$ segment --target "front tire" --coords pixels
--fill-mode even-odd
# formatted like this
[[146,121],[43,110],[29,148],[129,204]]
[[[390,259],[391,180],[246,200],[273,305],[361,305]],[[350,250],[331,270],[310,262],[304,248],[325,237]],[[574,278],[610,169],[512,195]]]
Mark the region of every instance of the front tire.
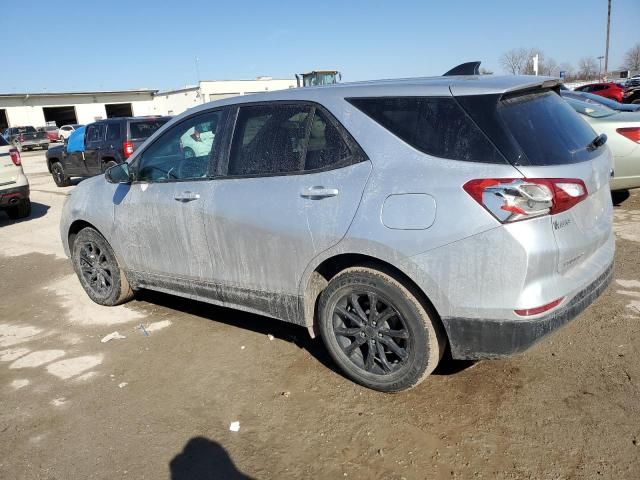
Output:
[[417,385],[435,369],[444,351],[444,339],[434,314],[430,314],[411,290],[391,276],[374,269],[362,267],[354,267],[345,270],[334,277],[320,296],[318,321],[320,333],[330,355],[347,377],[366,387],[383,392],[396,392],[409,389]]
[[64,168],[60,162],[56,161],[51,166],[51,171],[55,184],[59,187],[65,187],[71,185],[70,178],[65,174]]
[[31,203],[28,198],[20,201],[18,205],[11,207],[7,209],[7,213],[10,218],[14,220],[28,217],[31,213]]
[[119,265],[114,252],[104,237],[92,227],[86,227],[78,233],[72,246],[72,258],[73,266],[82,286],[89,297],[96,303],[106,306],[112,306],[127,302],[133,298],[133,292],[123,271]]

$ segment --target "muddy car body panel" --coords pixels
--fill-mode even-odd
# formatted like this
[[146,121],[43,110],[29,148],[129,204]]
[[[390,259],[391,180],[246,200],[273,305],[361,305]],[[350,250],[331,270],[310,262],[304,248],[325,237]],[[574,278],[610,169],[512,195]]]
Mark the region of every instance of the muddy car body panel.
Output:
[[[286,90],[222,100],[194,108],[170,121],[142,145],[127,162],[133,175],[130,183],[110,184],[101,176],[79,184],[65,206],[60,230],[67,255],[81,221],[95,226],[112,245],[133,288],[149,288],[258,313],[313,328],[318,296],[330,280],[325,273],[337,265],[372,264],[392,270],[422,295],[441,320],[455,358],[491,358],[516,353],[575,316],[599,295],[609,281],[614,250],[608,181],[612,157],[607,147],[586,148],[594,134],[558,96],[555,81],[542,77],[448,77],[371,82]],[[233,174],[230,159],[253,140],[243,116],[272,106],[281,110],[300,109],[286,116],[289,132],[306,117],[306,153],[311,147],[317,114],[339,131],[351,154],[330,168],[259,175]],[[576,132],[569,132],[570,140],[585,140],[580,158],[547,162],[521,152],[513,134],[503,134],[505,110],[535,107],[539,102],[549,103]],[[148,159],[174,133],[182,135],[200,121],[215,125],[215,150],[201,176],[171,179],[169,172],[159,181],[144,179],[145,151]],[[393,121],[406,117],[405,101],[440,109],[456,117],[456,126],[489,153],[483,158],[471,143],[455,146],[467,151],[458,159],[426,153],[421,146],[424,138],[401,138],[405,132],[394,131]],[[487,197],[491,203],[500,195],[475,198],[464,189],[480,179],[492,179],[493,186],[479,185],[509,195],[502,183],[535,190],[549,212],[511,221],[482,203]],[[571,208],[554,213],[560,198],[575,195]],[[477,107],[492,110],[485,119],[473,117]],[[446,149],[457,141],[456,134],[436,147]],[[391,102],[381,110],[376,101]],[[554,202],[544,196],[555,190]],[[209,117],[220,111],[214,123]]]

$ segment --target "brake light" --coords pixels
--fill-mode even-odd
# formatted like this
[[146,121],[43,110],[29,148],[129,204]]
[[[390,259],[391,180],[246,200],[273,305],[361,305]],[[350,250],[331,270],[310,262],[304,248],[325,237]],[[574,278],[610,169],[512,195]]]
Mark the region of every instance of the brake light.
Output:
[[24,136],[22,133],[18,135],[18,140],[19,142],[23,142],[24,140]]
[[616,129],[616,132],[622,135],[632,141],[640,144],[640,127],[626,127],[624,128],[620,128]]
[[564,297],[555,300],[545,305],[533,308],[528,309],[514,310],[515,313],[520,316],[530,316],[539,314],[543,313],[559,305],[564,299]]
[[20,154],[18,150],[14,148],[13,148],[9,151],[11,159],[15,166],[21,166],[21,159]]
[[129,141],[125,141],[123,144],[123,149],[125,158],[128,158],[133,154],[134,150],[134,146],[133,142]]
[[463,187],[466,192],[498,220],[502,223],[506,223],[544,216],[558,214],[571,208],[586,198],[588,194],[586,186],[581,179],[533,179],[523,178],[519,179],[507,178],[499,179],[478,179],[467,182]]

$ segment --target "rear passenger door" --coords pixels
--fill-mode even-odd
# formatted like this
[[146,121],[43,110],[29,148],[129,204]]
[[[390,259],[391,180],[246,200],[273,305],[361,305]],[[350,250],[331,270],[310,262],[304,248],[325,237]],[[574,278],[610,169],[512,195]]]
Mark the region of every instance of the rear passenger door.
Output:
[[85,149],[84,158],[86,170],[89,175],[95,175],[102,172],[100,158],[100,152],[104,140],[106,127],[104,123],[100,123],[98,124],[93,124],[88,126],[86,132]]
[[338,242],[345,234],[354,216],[371,169],[370,163],[354,141],[330,114],[319,106],[307,103],[272,103],[243,106],[236,110],[233,132],[226,164],[221,169],[222,177],[215,180],[215,195],[205,208],[205,225],[211,256],[216,259],[215,278],[216,288],[207,293],[220,296],[228,304],[244,305],[277,318],[295,320],[298,285],[305,268],[315,256]]

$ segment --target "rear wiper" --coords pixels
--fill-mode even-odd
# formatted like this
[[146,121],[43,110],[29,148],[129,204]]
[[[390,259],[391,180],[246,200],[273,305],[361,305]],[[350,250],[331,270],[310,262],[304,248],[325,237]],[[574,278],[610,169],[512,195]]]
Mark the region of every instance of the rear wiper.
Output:
[[605,144],[607,140],[607,135],[605,134],[600,134],[594,138],[594,140],[589,143],[586,148],[589,151],[593,151],[597,149]]

